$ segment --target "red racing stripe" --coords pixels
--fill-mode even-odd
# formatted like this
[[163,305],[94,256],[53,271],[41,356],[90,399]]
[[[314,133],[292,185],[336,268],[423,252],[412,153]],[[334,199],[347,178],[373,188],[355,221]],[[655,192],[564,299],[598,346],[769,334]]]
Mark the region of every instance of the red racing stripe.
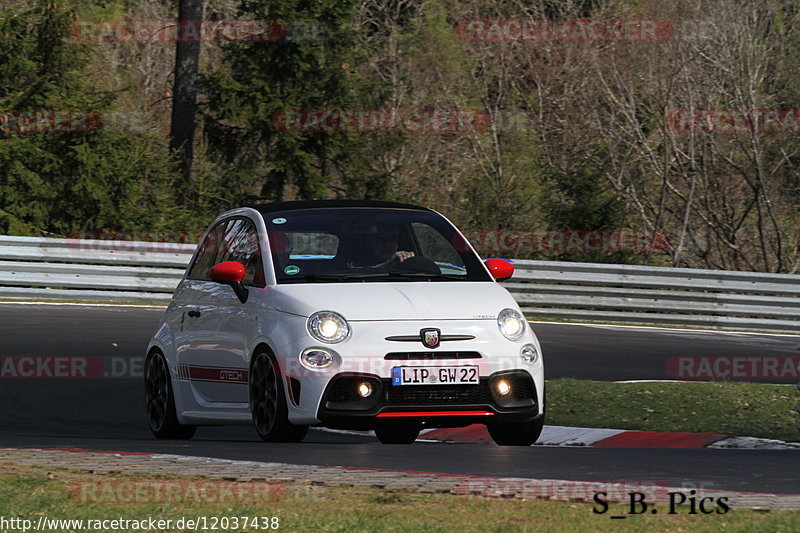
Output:
[[486,411],[415,411],[411,412],[384,412],[375,416],[379,418],[417,417],[439,417],[462,416],[494,416],[494,413]]

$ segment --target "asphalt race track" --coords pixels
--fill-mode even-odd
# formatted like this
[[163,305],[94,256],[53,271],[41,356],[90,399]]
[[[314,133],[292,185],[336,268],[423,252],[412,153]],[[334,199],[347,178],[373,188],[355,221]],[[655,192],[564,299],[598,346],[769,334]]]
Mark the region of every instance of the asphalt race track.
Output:
[[[31,356],[84,356],[104,359],[106,370],[93,379],[17,378],[4,374],[0,384],[0,446],[29,447],[74,447],[100,450],[145,451],[237,459],[496,476],[627,482],[658,482],[680,487],[800,494],[800,463],[794,450],[637,449],[536,447],[511,448],[474,444],[417,443],[411,446],[386,446],[367,436],[311,431],[303,444],[264,444],[250,428],[201,428],[191,442],[153,440],[144,422],[141,362],[146,345],[164,310],[151,308],[0,304],[0,353],[0,357]],[[535,323],[534,327],[542,342],[548,379],[563,377],[604,380],[667,379],[666,360],[680,356],[800,356],[800,337]],[[763,380],[786,383],[796,380]]]

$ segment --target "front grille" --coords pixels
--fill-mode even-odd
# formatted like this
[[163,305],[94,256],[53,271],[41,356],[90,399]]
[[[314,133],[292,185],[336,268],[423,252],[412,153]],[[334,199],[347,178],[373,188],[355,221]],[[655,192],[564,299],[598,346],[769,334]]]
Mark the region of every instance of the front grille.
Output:
[[433,405],[457,403],[474,404],[483,404],[490,403],[491,398],[486,381],[482,379],[480,385],[406,386],[393,386],[390,380],[383,380],[382,404],[389,405]]
[[430,351],[428,352],[397,352],[387,353],[384,358],[386,360],[426,360],[449,359],[479,359],[482,357],[480,353],[472,351]]

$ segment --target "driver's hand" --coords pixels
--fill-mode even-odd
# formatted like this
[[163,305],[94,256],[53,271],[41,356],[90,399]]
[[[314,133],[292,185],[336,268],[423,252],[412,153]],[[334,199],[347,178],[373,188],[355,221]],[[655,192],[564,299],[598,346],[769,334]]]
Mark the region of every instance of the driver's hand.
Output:
[[393,254],[392,261],[402,262],[412,257],[414,257],[415,253],[407,251],[398,251]]

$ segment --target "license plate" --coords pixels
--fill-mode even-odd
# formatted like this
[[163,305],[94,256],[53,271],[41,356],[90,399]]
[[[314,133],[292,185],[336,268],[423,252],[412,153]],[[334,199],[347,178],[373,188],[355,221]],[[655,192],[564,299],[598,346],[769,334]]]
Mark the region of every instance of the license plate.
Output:
[[392,367],[392,385],[438,385],[443,384],[447,385],[460,384],[479,384],[479,374],[477,365],[469,365],[465,366],[412,366]]

